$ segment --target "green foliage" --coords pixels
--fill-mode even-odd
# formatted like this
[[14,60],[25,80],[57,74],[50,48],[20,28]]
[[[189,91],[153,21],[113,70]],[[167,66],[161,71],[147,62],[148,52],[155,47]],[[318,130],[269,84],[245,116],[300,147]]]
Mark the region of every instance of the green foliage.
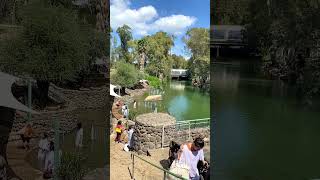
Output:
[[175,69],[187,69],[188,67],[188,61],[185,60],[184,57],[175,55],[174,53],[171,57],[172,59],[172,65],[173,63],[172,68]]
[[89,65],[88,59],[89,39],[91,36],[86,28],[79,25],[76,13],[62,7],[57,7],[48,5],[41,1],[35,1],[29,3],[21,12],[23,18],[21,24],[23,26],[22,30],[17,32],[17,35],[8,40],[1,48],[1,53],[0,60],[3,70],[16,74],[27,74],[38,80],[47,81],[53,81],[72,80],[76,77],[78,72]]
[[130,109],[129,115],[129,119],[133,121],[135,121],[135,117],[136,118],[138,114],[137,110],[136,110],[132,108],[133,109]]
[[210,56],[209,41],[210,43],[209,36],[209,30],[204,28],[193,28],[189,30],[188,30],[185,37],[184,36],[184,41],[186,44],[192,55],[189,61],[189,69],[193,77],[194,78],[199,79],[203,82],[200,83],[205,83],[207,80],[210,74],[209,68],[210,66]]
[[146,45],[146,57],[149,61],[149,63],[147,67],[146,68],[146,72],[154,76],[160,77],[161,75],[165,78],[169,77],[172,64],[171,58],[169,56],[169,52],[171,48],[174,44],[173,41],[173,37],[164,32],[157,32],[157,33],[151,36],[147,36],[145,37]]
[[88,171],[88,170],[85,166],[85,159],[83,156],[83,154],[78,154],[66,152],[62,154],[60,165],[58,169],[58,176],[64,180],[81,180],[85,175]]
[[131,40],[132,40],[132,34],[130,26],[124,25],[123,26],[118,28],[117,31],[118,34],[120,38],[121,42],[121,48],[120,59],[126,59],[124,60],[128,63],[131,62],[130,54],[128,50],[129,48],[128,42]]
[[154,76],[147,75],[145,79],[148,80],[150,86],[157,89],[157,88],[161,88],[162,87],[162,83],[160,79]]
[[138,81],[138,70],[132,65],[131,64],[121,61],[116,64],[114,72],[112,72],[111,77],[111,83],[116,85],[120,85],[122,87],[130,88],[134,86]]

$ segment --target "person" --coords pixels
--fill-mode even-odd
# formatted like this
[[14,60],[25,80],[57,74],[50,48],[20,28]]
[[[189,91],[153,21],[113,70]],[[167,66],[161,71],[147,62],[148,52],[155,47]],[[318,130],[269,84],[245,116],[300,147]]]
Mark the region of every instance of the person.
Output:
[[38,153],[38,157],[39,167],[41,167],[41,169],[44,169],[44,165],[45,159],[47,155],[47,154],[49,151],[49,144],[48,135],[45,133],[43,133],[43,135],[39,142],[38,146],[39,148]]
[[126,108],[126,104],[125,103],[122,107],[122,113],[124,116],[124,112]]
[[128,118],[129,116],[129,110],[127,106],[125,106],[124,114],[124,118]]
[[122,122],[120,121],[119,120],[115,129],[116,133],[116,137],[115,142],[116,142],[120,143],[121,141],[121,137],[123,130]]
[[47,156],[46,157],[45,162],[44,173],[43,178],[47,179],[53,177],[54,169],[54,143],[51,141],[50,140],[49,147],[49,152]]
[[83,144],[83,131],[82,124],[80,123],[77,124],[77,129],[76,136],[75,145],[77,149],[82,147],[83,146],[82,142]]
[[6,167],[7,165],[6,161],[4,157],[0,155],[0,179],[3,180],[8,180],[7,171]]
[[29,150],[30,148],[30,141],[33,135],[33,130],[31,126],[31,124],[27,124],[25,128],[24,126],[23,133],[21,134],[20,135],[23,142],[23,145],[26,150]]
[[133,103],[133,108],[136,109],[137,107],[137,103],[135,99]]
[[128,134],[128,143],[129,149],[132,148],[132,143],[133,145],[132,140],[133,140],[132,137],[134,131],[133,126],[134,125],[130,125],[129,127]]
[[186,164],[189,168],[189,179],[192,180],[200,180],[199,170],[198,170],[197,166],[199,161],[202,161],[204,165],[207,165],[207,162],[205,162],[204,157],[203,146],[204,148],[204,140],[200,137],[199,137],[195,139],[193,143],[188,143],[181,145],[181,148],[178,157],[179,163],[181,163]]

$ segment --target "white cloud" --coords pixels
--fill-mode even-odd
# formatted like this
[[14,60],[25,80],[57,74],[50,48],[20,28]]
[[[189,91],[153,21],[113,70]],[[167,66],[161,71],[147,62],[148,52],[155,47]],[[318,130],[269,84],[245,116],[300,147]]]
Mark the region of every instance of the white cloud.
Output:
[[111,0],[110,13],[111,26],[114,30],[126,24],[131,27],[134,34],[139,35],[146,35],[158,31],[164,31],[173,34],[177,35],[181,34],[196,21],[197,18],[183,15],[174,15],[163,17],[158,18],[158,14],[156,9],[152,6],[145,6],[138,9],[130,9],[130,0]]
[[159,19],[154,22],[154,29],[160,30],[164,30],[167,32],[172,33],[178,35],[182,33],[185,29],[193,24],[196,20],[196,18],[182,15],[170,15],[172,16],[164,17],[163,17]]

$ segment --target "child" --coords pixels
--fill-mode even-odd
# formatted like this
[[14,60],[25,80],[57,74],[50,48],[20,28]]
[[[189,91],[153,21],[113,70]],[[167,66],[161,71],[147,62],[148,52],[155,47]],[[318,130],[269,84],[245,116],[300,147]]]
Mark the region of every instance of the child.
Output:
[[77,126],[76,138],[75,145],[77,149],[81,148],[83,144],[82,145],[83,139],[83,131],[82,124],[80,123],[78,123]]
[[121,137],[123,130],[122,122],[120,121],[119,120],[115,129],[116,133],[116,137],[115,142],[116,142],[120,143],[121,141]]
[[21,138],[23,142],[24,147],[27,151],[28,150],[30,149],[30,145],[29,144],[33,134],[33,130],[31,126],[31,124],[27,124],[25,128],[24,129],[23,134],[21,134]]
[[49,151],[49,144],[48,135],[45,133],[43,133],[43,137],[42,138],[39,142],[38,148],[39,146],[38,157],[39,167],[41,167],[41,169],[44,169],[44,164],[46,156]]

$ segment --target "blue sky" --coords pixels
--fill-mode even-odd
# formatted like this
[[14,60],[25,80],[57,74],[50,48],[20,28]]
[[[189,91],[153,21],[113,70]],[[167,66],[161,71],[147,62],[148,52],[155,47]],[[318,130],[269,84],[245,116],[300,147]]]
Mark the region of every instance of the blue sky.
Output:
[[134,39],[138,39],[146,35],[151,35],[158,31],[163,31],[176,35],[175,45],[172,49],[172,53],[186,57],[188,56],[184,49],[184,44],[181,39],[186,31],[190,28],[195,27],[202,27],[209,28],[210,24],[210,0],[111,0],[111,13],[110,11],[111,27],[114,29],[125,24],[129,25],[132,29]]

